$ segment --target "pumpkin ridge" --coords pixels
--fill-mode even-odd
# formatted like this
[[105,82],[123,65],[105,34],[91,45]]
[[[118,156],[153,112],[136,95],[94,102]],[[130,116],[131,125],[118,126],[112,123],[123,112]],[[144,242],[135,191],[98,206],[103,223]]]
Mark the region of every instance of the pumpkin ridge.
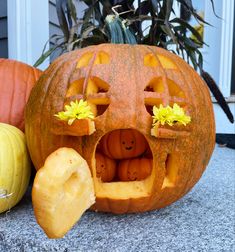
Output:
[[8,194],[10,198],[5,198],[5,200],[0,201],[0,213],[8,210],[16,205],[20,200],[25,192],[27,188],[30,177],[30,160],[28,154],[24,151],[26,151],[26,144],[24,135],[22,131],[13,126],[4,123],[0,123],[0,140],[1,138],[0,147],[2,150],[0,153],[0,176],[3,176],[3,180],[0,181],[1,189],[6,190],[6,194]]
[[[5,127],[5,134],[6,134],[8,138],[8,140],[9,144],[10,142],[11,150],[13,153],[12,158],[13,156],[13,165],[15,168],[18,164],[17,160],[14,158],[16,157],[15,152],[16,148],[15,150],[14,145],[12,138],[9,136],[12,134],[16,137],[17,141],[15,141],[18,145],[18,137],[14,132],[10,132],[10,130]],[[14,200],[17,201],[19,196],[19,189],[17,192],[13,192],[12,189],[13,188],[15,187],[15,182],[17,181],[13,180],[13,184],[12,182],[11,185],[10,189],[8,193],[13,193],[12,198],[10,200],[16,199]],[[13,169],[13,172],[11,177],[14,178],[15,176],[15,169]]]
[[[27,97],[28,97],[31,90],[30,90],[29,86],[29,82],[30,76],[29,71],[32,69],[28,69],[27,78],[26,83],[25,81],[26,85],[26,90],[24,94],[24,98],[25,104],[27,101]],[[24,124],[24,121],[26,120],[24,120],[20,123]],[[25,113],[25,109],[24,107],[23,113]],[[34,72],[33,73],[34,75]],[[23,128],[23,125],[22,126]]]
[[105,150],[106,150],[108,155],[111,157],[112,157],[112,154],[109,148],[110,135],[110,131],[109,133],[106,133],[108,134],[104,136],[104,138]]
[[[13,109],[14,97],[14,93],[15,93],[14,91],[15,91],[16,88],[13,83],[15,83],[16,82],[15,77],[16,79],[16,75],[15,73],[16,69],[15,65],[18,63],[14,62],[13,63],[13,79],[12,84],[14,87],[13,91],[11,93],[10,106],[10,110],[9,108],[10,113],[8,115],[8,120],[10,123],[11,125],[12,123],[12,115],[13,111],[12,107]],[[18,126],[18,121],[17,124]],[[16,86],[18,86],[17,84]]]
[[[25,178],[25,174],[20,172],[21,177],[20,182],[20,190],[16,191],[18,192],[12,192],[16,194],[15,197],[16,195],[16,201],[20,201],[19,200],[24,193],[25,193],[26,189],[26,188],[24,189],[22,185],[25,184],[22,182],[24,182],[22,178]],[[16,137],[14,138],[18,140],[16,141],[19,149],[22,150],[23,150],[23,146],[21,146],[21,142],[20,140],[24,141],[25,145],[26,143],[24,139],[23,140],[24,136],[22,134],[17,136],[16,132],[10,132]],[[16,159],[16,163],[15,166],[19,165],[19,163]],[[21,161],[23,167],[24,159],[21,160]],[[24,172],[26,173],[26,171],[24,168],[23,171]],[[22,138],[22,139],[19,138],[23,137]],[[14,154],[13,156],[15,156]],[[29,181],[29,178],[28,179]]]
[[133,148],[136,152],[137,146],[137,135],[136,131],[131,131],[132,134],[135,140],[134,142],[134,146]]
[[94,63],[97,56],[97,53],[99,52],[95,51],[94,52],[89,64],[88,65],[88,71],[86,72],[85,79],[83,85],[83,94],[85,101],[87,97],[86,91],[88,86],[88,82],[91,74]]
[[[204,92],[201,92],[201,88],[199,88],[198,83],[195,83],[195,79],[191,77],[193,76],[191,75],[189,75],[185,76],[186,73],[184,71],[184,73],[178,68],[180,73],[181,74],[183,78],[185,83],[188,83],[187,79],[188,77],[193,84],[194,85],[190,85],[189,83],[188,87],[191,91],[190,94],[192,97],[196,95],[195,93],[196,89],[199,94],[200,92],[203,96],[203,98],[205,98],[204,94],[202,94]],[[186,181],[185,185],[184,185],[179,193],[180,194],[184,194],[184,193],[191,183],[192,175],[193,171],[191,170],[189,170],[189,171]],[[190,99],[192,103],[192,105],[194,112],[196,118],[199,118],[199,113],[198,109],[194,109],[197,108],[198,104],[195,103],[194,99]],[[192,73],[191,68],[191,66],[188,71],[191,73]],[[175,63],[178,67],[178,62],[176,60]],[[193,160],[191,160],[191,165],[193,162]],[[202,105],[203,107],[203,104]],[[191,186],[190,187],[191,189]]]
[[[25,176],[24,172],[26,172],[25,168],[24,170],[23,168],[23,173],[20,173],[21,177],[20,182],[21,180],[20,185],[20,190],[16,191],[18,192],[14,192],[12,193],[16,193],[16,200],[18,201],[20,199],[20,195],[23,193],[24,195],[24,192],[22,190],[24,189],[22,185],[23,185],[23,181],[24,182],[22,178],[26,177]],[[16,132],[13,132],[13,136],[14,134],[15,136],[16,137],[18,141],[17,142],[18,148],[22,150],[24,148],[20,148],[21,146],[20,147],[20,142],[19,140],[20,136],[18,136],[14,133]],[[21,160],[22,166],[23,166],[24,159]],[[18,163],[18,161],[16,165],[20,165]]]
[[118,136],[120,145],[118,145],[119,147],[119,156],[123,156],[122,145],[122,135],[123,131],[119,130],[116,132],[118,132]]
[[160,60],[159,59],[157,49],[155,50],[152,49],[154,48],[147,46],[149,47],[147,47],[150,52],[152,52],[152,53],[156,58],[163,73],[162,80],[163,80],[164,90],[162,94],[164,94],[164,97],[162,98],[163,102],[164,107],[165,106],[169,104],[169,89],[167,83],[167,73],[163,66],[162,65]]
[[34,74],[32,70],[33,69],[38,72],[38,77],[41,73],[41,71],[34,68],[24,63],[14,60],[7,59],[1,62],[0,67],[0,75],[1,79],[0,88],[0,92],[2,96],[0,99],[0,121],[15,126],[24,132],[24,114],[27,101],[30,91],[34,85],[37,79],[34,78]]
[[[210,94],[209,89],[203,80],[202,78],[201,80],[200,80],[202,84],[202,88],[199,88],[199,85],[198,88],[198,89],[201,94],[204,98],[204,100],[202,106],[206,106],[207,110],[211,111],[208,113],[207,111],[206,116],[208,116],[209,115],[211,120],[207,120],[208,124],[209,124],[208,127],[212,129],[211,133],[211,137],[212,139],[213,137],[214,141],[210,141],[211,143],[208,142],[209,145],[211,150],[210,153],[207,158],[208,159],[207,164],[209,160],[209,156],[212,155],[215,144],[215,127],[214,118],[214,114],[213,107],[211,107],[209,103],[211,103],[211,98]],[[192,73],[192,77],[194,75],[195,77],[195,73],[190,69]],[[195,80],[195,78],[192,79]],[[208,98],[209,96],[209,100]]]
[[[46,98],[47,98],[45,94],[41,102],[41,106],[42,108],[40,112],[40,118],[43,118],[43,114],[45,114],[47,113],[47,109],[45,109]],[[65,61],[63,61],[55,71],[54,75],[53,76],[52,80],[56,78],[57,78],[58,72],[61,71],[62,71],[63,66],[66,65],[67,62]],[[41,143],[39,148],[40,156],[42,157],[46,157],[47,154],[44,151],[46,146],[44,146],[43,142],[39,142]],[[53,85],[51,85],[49,81],[47,88],[47,92],[49,93],[52,88],[53,90],[56,89],[56,85],[54,83],[54,88],[53,87]],[[39,126],[41,133],[43,130],[43,120],[40,120],[40,124]],[[57,82],[58,84],[58,81]]]
[[[9,131],[6,127],[5,129],[2,130],[5,130],[5,133],[8,139],[8,143],[9,142],[11,147],[11,151],[13,151],[13,154],[14,154],[14,150],[15,150],[14,146],[12,142],[12,139],[10,137]],[[14,183],[11,183],[11,185],[10,189],[8,193],[11,193],[12,191],[12,189],[14,185]],[[12,177],[14,178],[15,173],[15,169],[13,169],[12,174],[11,178]],[[16,163],[15,160],[15,156],[16,155],[12,155],[13,157],[13,161],[14,165]],[[12,196],[15,197],[15,195]]]

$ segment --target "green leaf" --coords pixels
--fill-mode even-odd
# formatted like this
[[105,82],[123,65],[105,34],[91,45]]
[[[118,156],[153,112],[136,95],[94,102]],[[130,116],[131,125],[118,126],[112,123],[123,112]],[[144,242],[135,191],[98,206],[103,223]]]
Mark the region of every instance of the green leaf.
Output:
[[198,64],[200,71],[201,72],[203,68],[203,57],[201,52],[199,52],[201,51],[197,49],[196,52],[197,50],[198,56]]
[[86,38],[82,41],[81,46],[82,47],[86,47],[92,45],[96,45],[104,43],[106,43],[109,41],[105,40],[107,41],[103,40],[100,36],[92,36],[87,38]]
[[212,26],[207,22],[201,17],[197,14],[196,10],[193,9],[195,8],[193,8],[191,0],[176,0],[180,3],[186,7],[198,22],[199,22],[199,21],[203,23]]
[[89,37],[89,35],[90,35],[92,31],[96,29],[96,26],[92,25],[88,27],[87,26],[86,31],[85,29],[81,35],[82,40],[83,39]]
[[170,23],[178,23],[185,28],[187,28],[197,39],[197,40],[203,44],[205,44],[203,40],[203,39],[198,31],[188,23],[183,20],[184,19],[179,18],[175,18],[171,20]]
[[68,0],[68,6],[69,14],[70,12],[72,19],[73,17],[73,19],[76,24],[77,18],[77,13],[75,5],[73,1],[74,0]]
[[161,28],[166,34],[167,35],[173,40],[176,45],[178,44],[178,42],[177,38],[172,31],[170,27],[169,23],[167,23],[165,24],[160,26]]
[[89,25],[93,25],[92,21],[91,23],[90,21],[93,13],[93,9],[91,8],[87,8],[84,13],[83,20],[83,24],[81,29],[81,33],[83,33],[85,29],[87,29]]
[[190,50],[187,51],[189,52],[187,52],[190,59],[193,65],[195,70],[197,70],[197,65],[198,67],[197,60],[197,59],[194,51]]
[[159,5],[159,0],[151,0],[152,8],[157,14],[158,11],[158,7],[159,9],[158,3]]
[[212,7],[214,15],[218,18],[220,18],[217,14],[216,15],[214,2],[213,0],[210,0]]
[[199,47],[199,45],[194,42],[194,41],[189,38],[185,37],[182,38],[184,39],[182,39],[187,47],[194,49],[198,49]]
[[166,24],[167,23],[169,19],[172,12],[172,10],[173,0],[165,0],[166,1],[166,5],[165,20]]
[[66,40],[70,39],[69,38],[69,29],[66,17],[66,0],[57,0],[56,3],[56,9],[59,22],[60,26],[60,27],[62,30],[64,34]]
[[228,105],[226,102],[224,97],[219,88],[214,80],[211,76],[209,76],[211,75],[203,70],[202,71],[201,75],[204,80],[212,93],[220,106],[223,110],[227,117],[231,123],[234,123],[234,118]]
[[51,48],[45,52],[43,52],[39,59],[35,62],[33,66],[36,67],[37,67],[44,62],[46,58],[50,56],[56,49],[61,47],[63,45],[61,44],[60,44],[56,46]]

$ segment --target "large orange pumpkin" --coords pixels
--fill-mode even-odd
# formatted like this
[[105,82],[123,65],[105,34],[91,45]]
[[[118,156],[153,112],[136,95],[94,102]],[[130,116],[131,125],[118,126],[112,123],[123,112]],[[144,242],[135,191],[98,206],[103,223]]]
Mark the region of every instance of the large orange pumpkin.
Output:
[[26,64],[14,60],[6,59],[0,59],[0,122],[10,124],[24,131],[24,112],[27,101],[32,88],[41,74],[41,71]]
[[[104,45],[92,46],[65,54],[53,62],[36,84],[32,91],[27,105],[26,116],[26,132],[28,147],[36,169],[42,167],[47,156],[60,147],[68,147],[73,148],[84,157],[92,171],[95,190],[96,201],[92,209],[96,210],[116,213],[139,212],[165,207],[180,198],[192,188],[202,175],[211,156],[214,146],[215,130],[213,110],[209,91],[205,83],[195,71],[179,57],[165,50],[153,46],[137,45],[124,45],[102,44]],[[102,182],[96,175],[96,168],[95,155],[99,143],[99,152],[102,148],[99,142],[103,136],[117,130],[121,131],[126,130],[137,130],[145,139],[152,153],[152,172],[147,178],[139,181],[126,181],[114,180],[110,182]],[[95,116],[94,122],[96,131],[89,132],[85,126],[79,127],[79,122],[72,127],[63,121],[59,121],[54,115],[60,111],[64,110],[64,105],[77,99],[86,99]],[[152,109],[154,105],[171,105],[175,103],[183,107],[187,114],[191,116],[191,123],[186,126],[170,126],[161,125],[154,137],[151,135],[152,123]],[[136,158],[142,158],[143,153]],[[112,142],[115,149],[116,142]],[[118,158],[117,163],[123,161]]]

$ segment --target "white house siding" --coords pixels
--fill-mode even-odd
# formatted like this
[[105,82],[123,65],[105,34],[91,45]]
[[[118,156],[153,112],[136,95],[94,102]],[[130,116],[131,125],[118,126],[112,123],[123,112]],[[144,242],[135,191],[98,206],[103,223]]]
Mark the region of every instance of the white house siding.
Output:
[[5,0],[0,0],[0,58],[7,58],[8,56],[8,42],[7,25],[7,1]]

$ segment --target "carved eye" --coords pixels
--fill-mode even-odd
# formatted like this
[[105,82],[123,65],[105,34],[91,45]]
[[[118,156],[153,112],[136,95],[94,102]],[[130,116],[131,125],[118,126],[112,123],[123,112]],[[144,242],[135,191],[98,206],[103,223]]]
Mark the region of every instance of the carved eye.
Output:
[[107,109],[110,103],[107,93],[110,87],[109,84],[99,78],[100,77],[93,76],[86,81],[86,79],[85,78],[81,78],[70,83],[66,96],[66,103],[68,103],[73,100],[78,100],[82,99],[87,100],[88,103],[95,117],[102,115]]
[[178,84],[177,84],[172,80],[168,78],[156,77],[151,80],[148,84],[144,90],[145,92],[145,106],[147,111],[150,115],[154,115],[153,114],[152,110],[154,105],[158,107],[162,104],[169,104],[171,107],[175,103],[179,104],[183,108],[186,104],[186,98],[185,94]]
[[69,83],[68,89],[66,94],[65,105],[71,102],[71,101],[78,100],[82,99],[87,101],[95,117],[102,115],[107,109],[110,103],[109,97],[107,93],[109,91],[110,85],[103,80],[97,76],[87,75],[87,72],[90,72],[89,68],[91,68],[95,65],[110,64],[110,55],[103,51],[98,52],[86,52],[78,59],[74,75],[71,79],[71,83]]
[[177,69],[177,67],[172,60],[165,56],[160,54],[154,54],[150,53],[150,54],[145,55],[144,60],[144,65],[148,67],[157,67],[159,66],[165,69]]
[[77,64],[76,68],[81,68],[89,66],[91,64],[95,65],[102,64],[106,64],[110,63],[110,57],[106,52],[102,51],[101,51],[97,53],[93,52],[88,52],[82,55],[78,61]]

